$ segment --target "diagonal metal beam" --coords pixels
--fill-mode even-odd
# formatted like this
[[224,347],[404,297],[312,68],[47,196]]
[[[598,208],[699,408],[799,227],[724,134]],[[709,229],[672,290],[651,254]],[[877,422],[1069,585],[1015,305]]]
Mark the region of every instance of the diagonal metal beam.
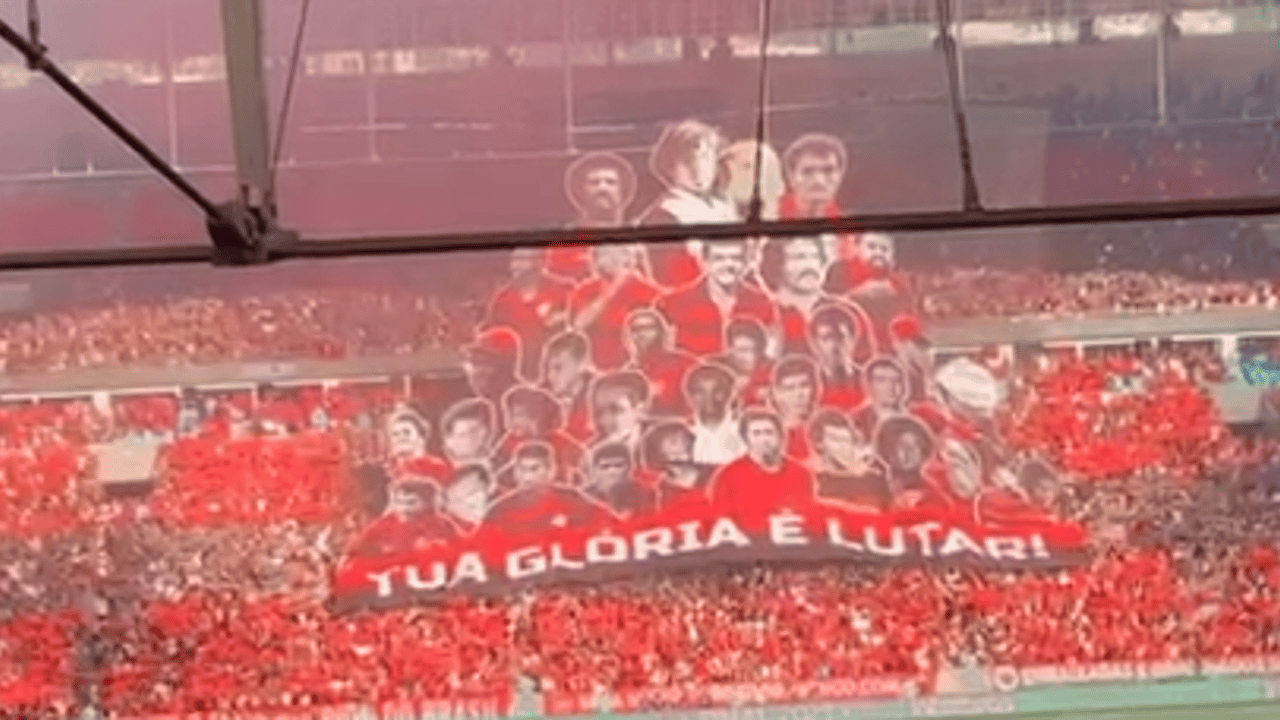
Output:
[[201,208],[207,218],[220,218],[221,214],[216,206],[104,107],[81,88],[45,54],[45,49],[33,43],[5,21],[0,18],[0,38],[15,48],[26,60],[29,66],[43,73],[143,159],[148,165]]
[[[632,227],[594,231],[532,230],[365,237],[303,241],[271,252],[272,259],[335,259],[360,256],[391,256],[469,250],[490,250],[571,244],[598,244],[683,242],[690,238],[792,237],[835,232],[864,232],[874,230],[899,233],[958,231],[1038,226],[1091,225],[1105,223],[1152,222],[1208,218],[1280,216],[1280,197],[1258,197],[1142,203],[1101,204],[992,210],[881,214],[825,219],[703,225]],[[210,263],[212,249],[200,246],[160,246],[132,248],[71,250],[0,254],[0,271]]]

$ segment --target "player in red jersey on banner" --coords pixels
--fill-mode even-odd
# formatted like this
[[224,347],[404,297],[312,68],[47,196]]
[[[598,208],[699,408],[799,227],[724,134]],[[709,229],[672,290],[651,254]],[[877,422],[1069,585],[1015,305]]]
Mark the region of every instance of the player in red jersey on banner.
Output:
[[[503,403],[507,432],[497,444],[493,456],[493,466],[499,468],[507,468],[517,447],[528,442],[544,442],[553,449],[558,467],[575,468],[580,466],[585,452],[582,446],[562,429],[562,412],[560,407],[548,393],[542,390],[523,386],[512,389],[504,398]],[[500,478],[499,484],[504,490],[510,488],[510,478],[505,475]]]
[[814,451],[812,462],[816,483],[816,494],[819,500],[843,509],[867,513],[880,513],[892,507],[893,495],[884,463],[875,456],[875,451],[844,414],[833,409],[823,409],[816,414],[810,424],[810,441]]
[[726,351],[713,358],[714,362],[728,369],[734,377],[735,394],[742,406],[747,407],[767,404],[769,386],[772,379],[773,363],[769,355],[769,340],[766,332],[758,321],[745,318],[736,318],[729,323],[726,329]]
[[780,204],[780,214],[783,219],[813,219],[842,217],[843,213],[837,202],[837,195],[845,177],[847,166],[847,151],[843,142],[831,135],[811,133],[800,136],[785,151],[783,157],[783,167],[789,190],[782,198]]
[[596,377],[591,361],[589,340],[579,332],[565,332],[551,339],[545,349],[543,367],[542,388],[555,399],[561,409],[564,430],[571,438],[584,443],[592,437],[594,430],[591,419],[589,394]]
[[709,507],[711,478],[719,466],[695,462],[694,450],[695,438],[693,431],[678,422],[666,422],[652,428],[646,436],[643,451],[644,465],[653,477],[652,483],[658,492],[658,502],[662,511],[673,518],[688,517],[705,518]]
[[865,400],[864,378],[856,360],[866,352],[858,348],[866,346],[866,325],[857,321],[854,308],[841,304],[829,304],[820,308],[812,317],[809,324],[809,343],[819,368],[822,391],[820,405],[849,411],[859,407]]
[[593,446],[604,443],[621,443],[634,452],[638,450],[648,416],[650,386],[644,376],[634,371],[621,371],[601,376],[596,380],[591,389],[592,419],[595,431],[589,445]]
[[597,368],[603,371],[620,369],[628,359],[624,342],[625,328],[628,317],[636,310],[651,305],[660,295],[660,291],[640,274],[639,249],[630,245],[599,245],[594,247],[595,277],[579,284],[570,295],[569,304],[573,327],[591,340],[592,357]]
[[496,291],[491,298],[484,323],[486,328],[502,327],[515,332],[520,339],[521,355],[520,373],[526,381],[537,377],[545,342],[553,333],[563,329],[568,323],[568,300],[572,287],[571,282],[548,275],[545,268],[546,252],[539,248],[517,248],[510,253],[510,280]]
[[486,400],[478,398],[469,398],[455,404],[446,411],[441,420],[442,443],[446,457],[453,468],[473,464],[488,466],[495,437],[497,420],[493,405]]
[[479,332],[473,341],[463,348],[463,368],[473,392],[477,396],[495,404],[500,402],[502,395],[520,382],[521,350],[520,338],[513,330],[503,327],[494,327]]
[[675,344],[680,349],[699,357],[711,357],[724,351],[725,331],[728,323],[736,317],[756,320],[771,333],[777,327],[777,311],[773,301],[761,291],[745,281],[748,268],[746,242],[730,239],[703,242],[702,249],[706,271],[700,280],[661,298],[656,306],[676,330]]
[[[843,141],[831,135],[809,132],[799,137],[788,146],[783,156],[783,168],[788,190],[779,202],[779,214],[782,219],[826,219],[842,217],[845,213],[837,199],[848,169],[848,153]],[[844,263],[856,254],[857,236],[852,234],[840,235],[823,235],[822,240],[827,249],[826,255],[832,263]]]
[[495,493],[491,473],[486,467],[479,465],[469,465],[458,468],[441,495],[441,509],[456,528],[461,538],[473,535],[484,522],[491,498]]
[[452,468],[448,462],[429,453],[430,425],[420,414],[410,408],[402,408],[391,415],[387,422],[386,432],[387,442],[387,459],[386,470],[389,480],[410,476],[430,478],[442,482],[452,474]]
[[552,449],[543,443],[530,443],[517,448],[512,467],[516,487],[495,500],[489,509],[486,519],[487,532],[520,536],[540,536],[561,529],[588,529],[603,525],[611,520],[611,514],[605,507],[591,500],[581,492],[565,483],[562,469],[556,467]]
[[642,373],[650,383],[652,399],[649,412],[656,417],[680,417],[687,414],[688,406],[683,390],[685,376],[698,363],[698,359],[686,353],[670,349],[670,331],[660,314],[651,309],[641,309],[632,314],[628,324],[632,360],[628,367]]
[[782,424],[785,434],[785,452],[790,457],[803,463],[812,455],[808,440],[809,421],[816,409],[820,392],[818,372],[814,362],[806,356],[792,355],[780,360],[775,368],[773,380],[769,393],[771,404]]
[[871,319],[877,346],[881,348],[891,348],[892,340],[889,331],[892,320],[897,316],[914,312],[912,293],[906,277],[895,269],[896,259],[895,239],[887,233],[873,232],[859,235],[856,255],[851,259],[835,263],[829,268],[826,281],[826,292],[856,302],[863,308]]
[[774,413],[758,409],[745,411],[738,425],[748,452],[743,457],[722,467],[713,478],[711,492],[712,506],[715,511],[725,512],[746,529],[760,530],[770,514],[788,510],[801,513],[811,508],[814,498],[814,479],[809,469],[785,455],[782,423]]
[[[762,246],[759,267],[759,274],[764,286],[772,292],[778,308],[783,352],[806,354],[812,350],[810,344],[812,320],[816,313],[837,301],[836,297],[824,292],[824,282],[830,262],[824,242],[818,237],[803,236],[790,238],[778,238],[767,240]],[[869,317],[855,304],[849,303],[846,310],[856,323],[852,335],[854,342],[854,352],[850,359],[856,362],[862,362],[871,352],[872,334]]]
[[387,512],[366,528],[350,549],[349,554],[358,557],[403,554],[422,550],[453,541],[458,535],[457,529],[437,511],[440,489],[434,481],[423,478],[405,477],[391,484]]
[[887,468],[890,486],[895,492],[895,505],[902,509],[925,509],[942,512],[953,509],[957,503],[955,496],[949,491],[946,471],[937,463],[938,441],[923,422],[909,415],[902,415],[887,418],[878,424],[874,437],[875,452]]
[[855,426],[864,437],[872,437],[881,422],[889,418],[908,414],[906,375],[899,363],[891,357],[878,357],[865,366],[865,375],[867,394],[867,400],[851,414]]
[[657,497],[655,491],[640,481],[635,475],[634,458],[631,448],[619,443],[607,443],[592,450],[587,469],[587,478],[582,489],[585,495],[608,508],[619,519],[630,519],[651,515],[657,508]]

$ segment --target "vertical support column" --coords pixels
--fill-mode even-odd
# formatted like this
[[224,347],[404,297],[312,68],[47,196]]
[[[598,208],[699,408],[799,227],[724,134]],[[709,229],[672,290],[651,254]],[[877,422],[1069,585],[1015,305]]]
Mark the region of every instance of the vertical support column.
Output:
[[1166,25],[1169,14],[1167,0],[1162,0],[1159,4],[1159,14],[1157,18],[1156,49],[1156,80],[1158,124],[1162,126],[1168,123],[1168,34],[1166,30]]
[[175,50],[175,31],[174,24],[175,4],[182,0],[169,0],[165,5],[166,54],[164,68],[166,87],[166,96],[168,120],[168,147],[170,164],[176,168],[180,168],[178,132],[179,121],[177,117],[176,78],[176,69],[177,54]]
[[576,120],[576,105],[574,95],[575,85],[574,81],[573,52],[576,35],[573,23],[574,0],[559,0],[562,19],[562,45],[561,52],[562,74],[562,86],[564,97],[566,148],[571,153],[577,153],[576,136],[577,127]]
[[260,0],[221,0],[224,45],[239,193],[248,206],[261,208],[266,216],[273,218],[276,214],[271,179],[272,161],[264,62],[262,9]]
[[955,0],[955,37],[957,72],[958,77],[957,90],[959,103],[964,104],[967,98],[967,75],[965,61],[964,27],[966,16],[964,0]]
[[[364,70],[366,102],[366,133],[368,156],[370,162],[380,162],[380,155],[378,149],[379,117],[377,106],[377,98],[376,79],[378,74],[387,70],[384,60],[380,59],[381,54],[389,51],[374,34],[372,29],[377,13],[372,0],[365,0],[365,20],[362,26],[362,33],[364,53]],[[393,46],[397,43],[386,43],[385,45]]]

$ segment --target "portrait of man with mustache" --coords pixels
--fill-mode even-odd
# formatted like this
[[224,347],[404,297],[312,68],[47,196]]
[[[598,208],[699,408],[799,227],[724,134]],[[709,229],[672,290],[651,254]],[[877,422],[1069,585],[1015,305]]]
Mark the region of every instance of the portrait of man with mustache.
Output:
[[582,155],[567,168],[565,174],[565,194],[577,213],[570,225],[573,229],[584,232],[572,242],[550,247],[546,259],[547,270],[552,274],[579,282],[589,278],[592,270],[590,245],[585,242],[598,230],[621,227],[626,223],[627,212],[636,195],[637,179],[635,170],[625,158],[615,152],[597,151]]

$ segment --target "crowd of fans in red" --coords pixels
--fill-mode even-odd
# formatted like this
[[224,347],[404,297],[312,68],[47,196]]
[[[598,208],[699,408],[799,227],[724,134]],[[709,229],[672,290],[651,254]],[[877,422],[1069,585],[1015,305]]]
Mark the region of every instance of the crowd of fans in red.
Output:
[[363,291],[329,288],[319,292],[282,292],[248,296],[184,298],[163,302],[124,302],[100,307],[22,315],[0,321],[0,367],[10,373],[41,373],[83,368],[194,365],[255,360],[335,359],[354,356],[392,356],[445,346],[467,339],[481,306],[482,293],[447,304],[428,291]]
[[1053,317],[1120,312],[1166,313],[1233,307],[1275,308],[1280,299],[1280,285],[1273,280],[1193,282],[1177,275],[1132,271],[1098,271],[1076,274],[1007,271],[985,268],[963,268],[934,273],[913,274],[925,317],[936,320],[959,320],[984,317],[1039,316]]
[[1185,360],[1175,351],[1162,352],[1145,364],[1134,355],[1122,351],[1091,360],[1077,356],[1045,356],[1043,362],[1018,375],[1001,431],[1013,446],[1046,454],[1055,464],[1081,476],[1095,479],[1125,478],[1152,468],[1193,480],[1207,464],[1217,461],[1230,442],[1217,408],[1198,380],[1219,379],[1225,371],[1220,358],[1207,364],[1197,364],[1194,354]]
[[[182,415],[178,397],[122,397],[105,413],[89,402],[36,403],[6,410],[8,450],[34,468],[41,486],[10,481],[4,534],[29,538],[10,549],[3,586],[21,612],[0,623],[0,644],[23,651],[1,654],[0,691],[8,708],[36,707],[55,715],[74,701],[77,629],[92,626],[113,650],[100,675],[103,706],[120,716],[188,710],[275,708],[466,697],[511,700],[523,676],[564,712],[645,689],[892,676],[928,693],[943,667],[1229,656],[1280,650],[1280,566],[1273,548],[1244,551],[1236,540],[1144,549],[1111,549],[1092,565],[1059,572],[935,572],[841,568],[781,572],[764,570],[540,592],[501,602],[465,598],[432,608],[333,617],[323,606],[326,572],[360,523],[350,515],[345,455],[397,400],[392,386],[297,391],[252,403],[237,395],[210,396],[213,411],[200,429],[169,446],[159,487],[146,500],[105,499],[90,491],[88,442],[145,433]],[[1183,486],[1240,462],[1244,452],[1187,375],[1216,370],[1200,354],[1121,355],[1089,360],[1044,356],[1019,365],[1010,385],[1008,440],[1062,462],[1079,479],[1070,514],[1092,524],[1101,542],[1125,540],[1137,504],[1132,479]],[[82,597],[26,588],[57,533],[81,539],[77,563],[100,581],[131,577],[130,588],[107,591],[123,610],[94,618]],[[33,497],[58,498],[61,522],[41,526],[27,509]],[[113,549],[95,554],[93,520],[106,512]],[[1125,458],[1121,467],[1089,463],[1099,453]],[[329,425],[304,422],[322,407]]]
[[[254,598],[227,591],[190,589],[176,600],[152,599],[138,615],[114,615],[96,627],[114,650],[101,678],[103,707],[118,717],[195,711],[294,712],[325,705],[398,703],[476,698],[501,708],[514,701],[518,677],[532,678],[546,698],[563,710],[594,711],[605,697],[663,688],[695,689],[713,684],[789,683],[887,676],[899,679],[914,692],[932,692],[939,667],[1031,666],[1087,662],[1216,659],[1280,651],[1280,565],[1273,547],[1236,548],[1211,560],[1225,582],[1202,583],[1168,551],[1114,551],[1090,566],[1057,572],[980,573],[832,568],[810,571],[760,571],[581,590],[547,592],[506,601],[462,600],[425,608],[335,618],[315,601],[284,596]],[[81,617],[65,613],[23,616],[0,624],[4,707],[61,712],[72,705],[74,639]]]
[[76,704],[72,693],[75,655],[74,638],[82,619],[73,612],[30,613],[0,621],[0,709],[0,714],[10,714],[14,717],[38,716],[68,717]]
[[[57,716],[86,700],[85,683],[101,689],[96,701],[115,716],[224,710],[293,710],[324,705],[480,698],[503,705],[516,701],[526,680],[559,712],[586,711],[650,689],[894,676],[916,692],[932,692],[944,668],[1233,656],[1280,650],[1280,563],[1273,548],[1255,543],[1262,524],[1225,535],[1198,528],[1140,549],[1133,541],[1152,507],[1201,522],[1201,505],[1154,502],[1142,488],[1196,486],[1268,453],[1231,435],[1198,382],[1223,376],[1222,359],[1195,347],[1169,348],[1088,358],[1041,354],[1013,362],[999,424],[1005,440],[1019,451],[1041,453],[1075,478],[1061,514],[1090,524],[1102,553],[1091,565],[1060,571],[933,571],[847,567],[780,571],[768,568],[530,593],[500,601],[462,598],[431,607],[334,616],[325,607],[327,573],[364,522],[350,470],[359,460],[379,456],[383,421],[407,396],[404,384],[376,383],[238,392],[115,394],[106,405],[89,399],[13,402],[0,409],[0,535],[9,538],[0,548],[0,706],[20,717]],[[15,322],[3,331],[11,370],[236,359],[411,351],[441,341],[437,330],[381,328],[378,342],[352,341],[340,304],[282,296],[270,302],[207,301]],[[1019,285],[1049,299],[1021,306],[1056,312],[1120,309],[1181,307],[1257,300],[1266,288],[1195,290],[1128,276]],[[143,498],[115,497],[95,481],[95,444],[131,441],[159,444],[156,487]],[[930,315],[1004,314],[1000,307],[952,302],[948,288],[925,277],[924,308]],[[967,297],[1016,297],[1013,286],[981,285]],[[385,303],[363,321],[372,326],[397,313]],[[203,410],[194,426],[185,415],[194,406]]]
[[[458,346],[469,340],[487,298],[503,276],[496,262],[492,272],[477,275],[473,295],[446,304],[428,290],[369,292],[329,289],[319,292],[282,292],[261,296],[127,303],[76,311],[31,314],[0,320],[0,368],[12,373],[39,373],[85,368],[192,365],[239,361],[314,358],[383,357]],[[929,320],[959,320],[988,317],[1055,316],[1123,311],[1167,313],[1216,307],[1275,307],[1280,291],[1274,280],[1196,282],[1177,275],[1115,270],[1076,274],[965,268],[911,273],[922,317]]]

